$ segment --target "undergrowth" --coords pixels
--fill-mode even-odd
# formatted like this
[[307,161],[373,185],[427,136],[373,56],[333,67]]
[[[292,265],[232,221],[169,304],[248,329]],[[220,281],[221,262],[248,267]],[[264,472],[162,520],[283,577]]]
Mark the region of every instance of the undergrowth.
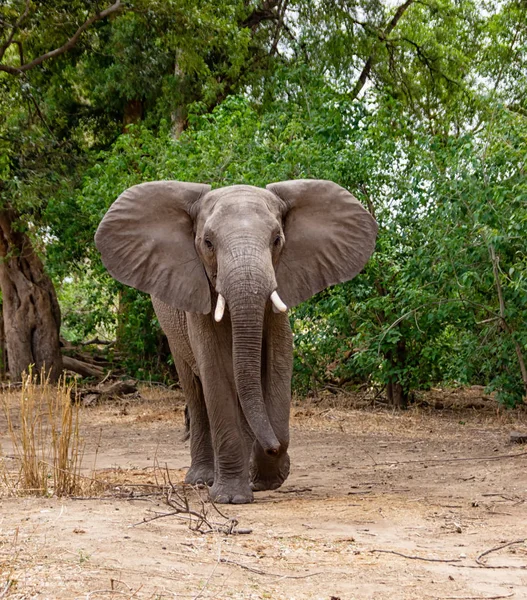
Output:
[[0,469],[0,481],[6,493],[13,495],[64,496],[83,495],[96,484],[95,480],[81,474],[84,451],[84,442],[80,434],[80,407],[71,400],[72,385],[62,378],[57,385],[52,385],[45,376],[30,373],[24,376],[19,388],[10,388],[0,396],[0,403],[5,419],[12,449],[11,454],[1,456]]

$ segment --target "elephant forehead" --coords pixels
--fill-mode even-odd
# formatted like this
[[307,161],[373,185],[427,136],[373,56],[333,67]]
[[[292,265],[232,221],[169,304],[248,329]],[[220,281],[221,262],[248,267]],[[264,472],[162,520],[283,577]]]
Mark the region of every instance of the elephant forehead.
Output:
[[209,221],[220,221],[225,218],[232,222],[233,219],[255,217],[259,220],[271,219],[279,216],[280,212],[279,204],[275,195],[261,188],[251,186],[239,185],[219,189],[209,193],[204,200],[203,207],[203,216]]

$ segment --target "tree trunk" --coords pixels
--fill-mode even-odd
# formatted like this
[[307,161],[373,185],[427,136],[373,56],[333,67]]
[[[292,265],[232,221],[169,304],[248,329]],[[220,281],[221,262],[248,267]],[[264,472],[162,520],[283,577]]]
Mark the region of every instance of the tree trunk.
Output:
[[62,371],[62,359],[60,349],[59,334],[61,317],[54,287],[33,247],[29,238],[23,231],[17,230],[18,216],[12,208],[4,208],[0,213],[0,284],[3,300],[3,318],[10,377],[12,381],[19,380],[23,372],[33,365],[34,370],[40,372],[43,368],[52,381],[56,381]]
[[143,112],[143,104],[141,100],[129,100],[126,104],[124,108],[123,119],[123,133],[126,133],[129,125],[138,123],[142,120]]
[[397,381],[390,381],[387,385],[387,395],[389,404],[394,407],[399,408],[406,408],[408,404],[408,396],[405,392],[403,386]]
[[0,304],[0,379],[5,379],[7,371],[7,353],[6,346],[5,331],[3,317],[3,304]]
[[[398,379],[397,375],[391,375],[387,387],[387,395],[389,404],[398,408],[406,408],[408,404],[408,393]],[[404,367],[406,360],[406,347],[404,339],[397,342],[396,350],[389,352],[387,357],[390,363],[391,369],[397,368],[401,369]]]

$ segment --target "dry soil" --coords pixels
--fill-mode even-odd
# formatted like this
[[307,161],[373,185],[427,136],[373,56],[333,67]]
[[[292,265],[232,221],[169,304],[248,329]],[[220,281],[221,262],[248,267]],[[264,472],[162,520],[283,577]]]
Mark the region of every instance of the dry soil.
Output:
[[[153,485],[162,484],[166,464],[173,484],[182,480],[189,463],[188,442],[183,442],[182,399],[180,393],[146,388],[141,399],[82,410],[82,433],[86,443],[84,462],[88,476],[95,462],[98,479],[113,483],[104,497],[68,498],[0,497],[0,599],[158,599],[165,598],[376,600],[527,598],[527,446],[509,444],[510,431],[527,431],[526,412],[503,413],[477,389],[469,393],[437,391],[428,402],[443,410],[419,407],[402,412],[372,407],[358,411],[348,397],[298,404],[293,409],[291,450],[292,474],[280,490],[257,494],[253,505],[222,507],[228,517],[238,519],[239,528],[252,530],[251,534],[194,533],[183,519],[172,516],[146,522],[151,517],[171,511]],[[4,421],[0,421],[0,442],[6,456],[5,465],[16,467]],[[193,491],[188,495],[196,511],[202,508]]]

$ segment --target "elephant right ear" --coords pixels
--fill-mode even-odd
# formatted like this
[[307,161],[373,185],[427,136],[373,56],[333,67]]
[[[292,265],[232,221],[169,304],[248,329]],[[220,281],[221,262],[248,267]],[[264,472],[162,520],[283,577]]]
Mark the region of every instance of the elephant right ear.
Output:
[[207,314],[211,309],[210,289],[207,277],[194,245],[193,221],[190,215],[192,208],[201,197],[211,189],[209,185],[174,181],[160,181],[140,184],[127,189],[112,205],[100,224],[95,235],[95,244],[101,254],[103,263],[116,280],[157,297],[166,304],[185,311]]

